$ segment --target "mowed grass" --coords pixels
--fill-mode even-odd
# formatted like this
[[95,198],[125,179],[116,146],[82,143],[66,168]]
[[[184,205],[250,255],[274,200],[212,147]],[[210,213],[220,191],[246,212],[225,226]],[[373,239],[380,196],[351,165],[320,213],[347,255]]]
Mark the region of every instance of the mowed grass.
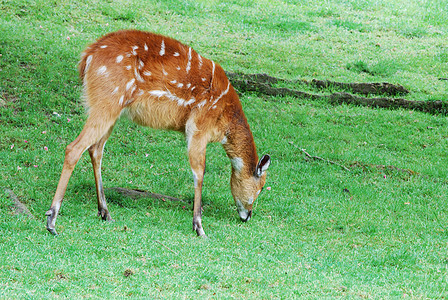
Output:
[[[192,46],[203,55],[213,59],[229,71],[267,74],[289,79],[326,79],[345,82],[389,82],[403,85],[412,92],[406,98],[412,100],[446,100],[448,82],[438,79],[448,77],[448,14],[445,1],[340,1],[113,1],[0,1],[0,233],[0,298],[119,298],[128,296],[152,298],[221,298],[280,299],[333,297],[356,298],[448,298],[448,235],[447,172],[448,121],[446,117],[404,110],[388,110],[350,106],[332,106],[324,102],[290,98],[275,98],[254,94],[242,94],[241,99],[260,153],[268,153],[272,156],[267,185],[256,204],[253,218],[247,223],[240,222],[229,189],[230,166],[221,145],[212,143],[207,150],[207,169],[203,194],[203,224],[209,240],[197,238],[191,229],[193,185],[186,152],[186,142],[181,134],[138,127],[125,119],[120,120],[106,146],[102,172],[105,187],[137,188],[180,198],[185,202],[176,202],[125,198],[111,190],[106,190],[110,210],[115,222],[102,222],[97,216],[94,182],[89,156],[85,154],[79,162],[71,179],[57,224],[60,235],[55,238],[46,231],[44,212],[49,208],[61,171],[65,146],[77,137],[85,120],[84,108],[80,100],[81,84],[77,77],[76,65],[83,48],[104,33],[124,28],[135,28],[167,34]],[[30,210],[33,217],[14,215],[6,189],[11,189]],[[302,150],[325,160],[307,160]]]

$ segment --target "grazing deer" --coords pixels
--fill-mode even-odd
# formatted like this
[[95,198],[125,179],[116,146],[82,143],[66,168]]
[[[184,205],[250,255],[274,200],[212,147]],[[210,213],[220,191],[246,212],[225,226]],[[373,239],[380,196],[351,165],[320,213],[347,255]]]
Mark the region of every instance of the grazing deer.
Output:
[[84,97],[88,111],[88,117],[84,127],[79,135],[66,149],[62,173],[50,209],[46,212],[47,220],[47,230],[56,235],[55,223],[66,189],[70,177],[82,153],[88,149],[93,167],[98,201],[98,214],[104,220],[112,220],[106,204],[101,175],[101,161],[105,144],[122,112],[126,112],[131,120],[141,125],[184,132],[187,140],[189,160],[194,180],[194,199],[193,228],[199,236],[206,236],[202,227],[201,206],[201,196],[205,166],[206,146],[209,142],[221,142],[232,164],[231,189],[240,218],[245,222],[251,218],[253,204],[265,183],[267,169],[270,163],[270,155],[265,155],[258,161],[254,140],[238,97],[221,66],[201,56],[191,48],[165,36],[133,30],[111,33],[101,38],[85,50],[79,65],[79,71],[84,87]]

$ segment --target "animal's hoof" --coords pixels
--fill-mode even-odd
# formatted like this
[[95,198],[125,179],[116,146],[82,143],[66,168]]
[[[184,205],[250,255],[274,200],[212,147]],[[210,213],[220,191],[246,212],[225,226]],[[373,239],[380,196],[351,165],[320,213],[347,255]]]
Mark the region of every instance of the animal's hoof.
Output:
[[55,229],[55,212],[54,208],[50,208],[45,214],[47,216],[47,220],[46,229],[51,233],[56,236],[58,234]]
[[208,239],[208,238],[204,231],[202,229],[202,232],[197,232],[198,239],[199,238]]
[[198,227],[194,228],[194,229],[199,237],[202,237],[207,238],[207,237],[202,227]]
[[193,231],[196,231],[197,235],[201,237],[206,237],[204,230],[203,230],[200,217],[194,217],[193,222]]
[[58,234],[55,229],[56,228],[51,228],[47,227],[47,230],[52,234],[55,236],[59,235]]
[[110,213],[106,209],[102,209],[98,211],[98,216],[99,216],[105,221],[109,221],[113,222],[114,221],[111,217]]

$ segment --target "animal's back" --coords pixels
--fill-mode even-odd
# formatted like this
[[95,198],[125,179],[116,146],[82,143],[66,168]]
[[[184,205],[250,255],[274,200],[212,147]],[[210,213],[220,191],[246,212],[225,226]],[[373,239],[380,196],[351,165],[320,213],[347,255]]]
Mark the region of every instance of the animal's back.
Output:
[[101,111],[105,113],[126,108],[132,120],[140,124],[156,128],[183,130],[192,110],[213,115],[213,111],[220,112],[225,108],[225,104],[219,102],[230,92],[235,93],[228,80],[222,68],[214,62],[203,57],[191,48],[175,40],[161,35],[133,30],[128,30],[111,33],[101,38],[85,50],[79,66],[80,75],[84,83],[87,107],[96,107],[95,111]]

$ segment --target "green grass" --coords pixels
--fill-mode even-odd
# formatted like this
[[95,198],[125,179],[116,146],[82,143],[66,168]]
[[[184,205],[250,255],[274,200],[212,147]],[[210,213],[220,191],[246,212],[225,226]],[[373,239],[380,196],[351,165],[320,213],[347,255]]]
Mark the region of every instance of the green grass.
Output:
[[[82,157],[71,179],[57,224],[60,235],[55,238],[46,232],[44,212],[49,208],[61,171],[65,146],[77,136],[85,120],[84,109],[80,100],[81,85],[77,73],[77,62],[84,47],[106,32],[126,28],[137,28],[169,35],[193,46],[199,53],[216,61],[229,71],[268,74],[288,79],[325,79],[344,82],[389,82],[403,85],[412,92],[406,98],[412,100],[446,100],[448,84],[437,79],[448,77],[448,14],[445,1],[365,0],[311,1],[43,1],[0,1],[0,191],[0,298],[119,298],[128,296],[152,298],[247,298],[251,299],[334,298],[448,298],[448,227],[447,177],[448,121],[446,117],[404,110],[388,110],[350,106],[332,106],[324,102],[290,98],[273,98],[248,93],[240,96],[260,153],[269,153],[272,157],[267,186],[257,202],[251,222],[240,223],[229,189],[230,166],[220,144],[209,144],[204,192],[204,227],[209,240],[198,239],[191,230],[193,187],[184,138],[181,134],[138,127],[125,119],[119,121],[106,147],[102,173],[105,187],[137,188],[185,199],[187,203],[124,198],[110,190],[105,190],[114,223],[101,222],[97,216],[94,181],[88,154]],[[31,211],[33,218],[13,214],[7,188],[12,190]],[[307,160],[300,147],[312,154],[348,167],[350,171],[321,160]]]
[[362,73],[366,73],[373,76],[391,76],[400,70],[400,62],[395,61],[391,60],[383,60],[385,61],[380,61],[374,65],[370,66],[363,61],[356,61],[353,63],[347,63],[347,69],[354,72]]

